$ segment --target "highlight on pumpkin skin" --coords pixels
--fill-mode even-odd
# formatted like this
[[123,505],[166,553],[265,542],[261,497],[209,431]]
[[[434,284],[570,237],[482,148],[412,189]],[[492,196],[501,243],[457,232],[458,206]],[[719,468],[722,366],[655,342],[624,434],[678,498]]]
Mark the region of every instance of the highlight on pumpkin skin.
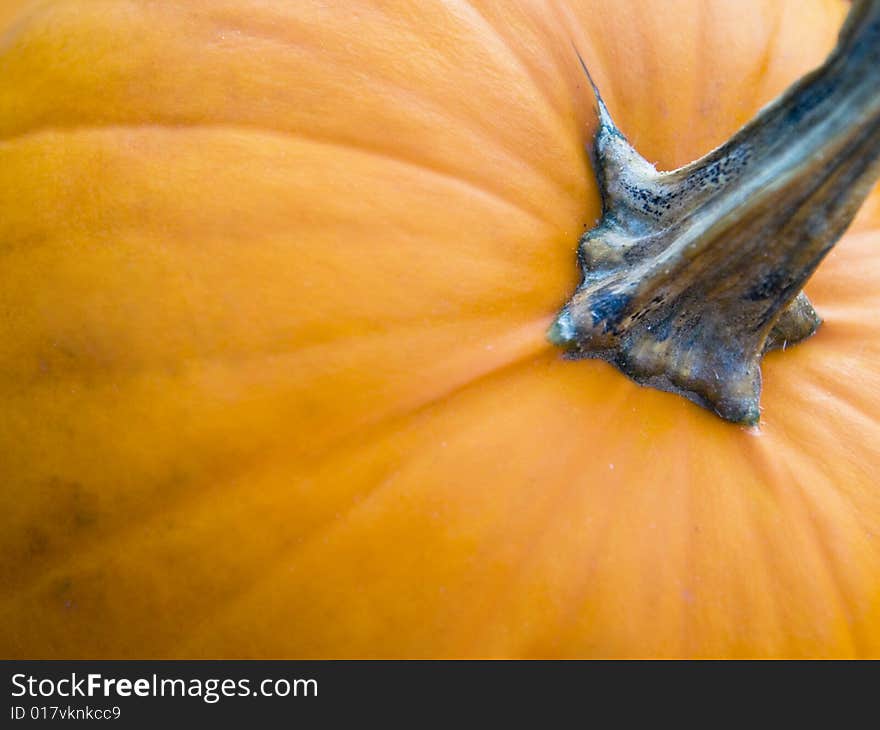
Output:
[[760,417],[761,359],[769,349],[783,349],[814,334],[822,321],[801,289],[823,258],[845,232],[880,175],[880,0],[860,0],[853,7],[836,49],[819,69],[801,79],[725,144],[694,163],[670,172],[660,172],[637,152],[614,123],[579,53],[580,62],[595,92],[598,122],[591,155],[602,195],[603,214],[599,222],[582,236],[577,253],[583,281],[548,331],[548,339],[572,356],[606,360],[637,382],[681,395],[733,422],[755,426]]

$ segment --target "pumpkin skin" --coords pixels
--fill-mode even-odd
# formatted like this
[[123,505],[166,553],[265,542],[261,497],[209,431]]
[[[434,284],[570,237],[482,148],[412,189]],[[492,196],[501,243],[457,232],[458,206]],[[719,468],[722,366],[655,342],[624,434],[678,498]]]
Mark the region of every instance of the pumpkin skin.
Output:
[[810,342],[766,358],[760,429],[738,429],[674,395],[638,387],[601,361],[565,361],[544,337],[547,325],[576,284],[575,245],[600,208],[585,149],[596,120],[570,38],[585,56],[621,129],[646,157],[665,169],[684,164],[718,144],[831,49],[846,8],[843,2],[667,2],[661,14],[650,1],[280,3],[210,0],[173,3],[60,0],[17,7],[0,42],[0,382],[4,416],[0,424],[0,654],[7,658],[288,657],[880,656],[880,271],[880,207],[877,193],[806,289],[826,323]]

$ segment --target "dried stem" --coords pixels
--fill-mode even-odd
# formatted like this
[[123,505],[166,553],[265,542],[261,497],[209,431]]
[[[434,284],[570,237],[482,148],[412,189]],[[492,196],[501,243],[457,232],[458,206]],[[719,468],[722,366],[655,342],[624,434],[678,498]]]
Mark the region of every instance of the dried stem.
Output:
[[722,146],[696,162],[672,172],[659,172],[639,155],[617,129],[597,92],[599,123],[592,152],[603,200],[603,215],[598,225],[583,236],[578,253],[584,279],[549,331],[549,338],[575,357],[596,357],[609,361],[638,382],[683,395],[734,422],[753,424],[759,419],[760,361],[764,351],[799,341],[813,333],[821,321],[800,289],[844,232],[880,174],[880,0],[859,0],[854,4],[835,51],[820,68],[803,78]]

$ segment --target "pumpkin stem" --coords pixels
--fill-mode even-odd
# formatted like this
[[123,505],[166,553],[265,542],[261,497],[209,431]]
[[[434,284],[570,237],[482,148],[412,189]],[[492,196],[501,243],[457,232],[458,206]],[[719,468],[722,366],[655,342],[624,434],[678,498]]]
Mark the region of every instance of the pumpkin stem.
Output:
[[584,278],[549,330],[549,340],[567,349],[571,357],[604,358],[637,382],[682,395],[734,422],[754,425],[759,420],[760,360],[767,350],[792,344],[812,334],[821,323],[801,287],[845,231],[880,174],[880,0],[856,0],[836,48],[822,66],[799,81],[722,146],[696,162],[671,172],[659,172],[635,151],[615,125],[597,93],[599,121],[592,152],[603,203],[602,219],[581,240],[577,254]]

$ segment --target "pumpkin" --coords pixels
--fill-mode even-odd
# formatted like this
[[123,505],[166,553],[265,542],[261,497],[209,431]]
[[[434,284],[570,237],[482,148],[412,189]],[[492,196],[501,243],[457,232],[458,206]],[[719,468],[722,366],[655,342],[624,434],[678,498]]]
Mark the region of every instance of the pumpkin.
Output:
[[825,323],[811,340],[765,358],[761,424],[738,427],[673,394],[638,386],[602,361],[567,361],[545,335],[578,280],[573,256],[579,236],[600,216],[600,197],[586,150],[596,128],[594,97],[573,48],[582,54],[618,126],[645,158],[666,170],[687,163],[721,143],[832,49],[849,4],[832,0],[669,0],[330,2],[58,0],[4,4],[0,42],[0,491],[0,654],[6,658],[463,657],[768,657],[880,655],[880,195],[875,193],[806,289]]

